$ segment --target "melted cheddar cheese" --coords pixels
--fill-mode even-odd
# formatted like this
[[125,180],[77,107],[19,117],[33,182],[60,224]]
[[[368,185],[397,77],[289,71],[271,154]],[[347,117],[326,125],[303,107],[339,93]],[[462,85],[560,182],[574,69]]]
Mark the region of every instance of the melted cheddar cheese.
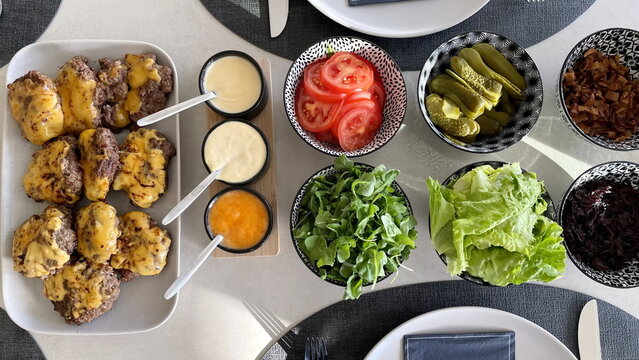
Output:
[[120,169],[116,175],[113,184],[113,190],[125,190],[128,194],[129,198],[133,204],[142,208],[148,208],[163,194],[166,188],[166,181],[165,158],[162,150],[153,148],[152,142],[162,140],[158,135],[156,130],[142,128],[138,130],[130,133],[127,137],[124,149],[120,154]]
[[125,100],[122,100],[115,104],[115,115],[114,126],[117,128],[124,128],[130,124],[129,112],[126,108]]
[[50,79],[46,78],[43,84],[39,84],[28,78],[8,85],[8,95],[9,105],[13,116],[20,126],[24,137],[32,143],[40,145],[50,139],[58,136],[64,134],[63,121],[63,113],[56,87]]
[[139,55],[127,54],[125,60],[129,67],[129,71],[127,77],[128,83],[131,89],[129,91],[124,106],[125,109],[128,113],[133,114],[137,113],[141,107],[141,99],[139,93],[139,89],[149,81],[161,82],[161,78],[153,59],[149,57],[143,57]]
[[78,241],[78,252],[89,261],[95,263],[106,263],[117,250],[117,240],[120,235],[118,225],[119,221],[116,214],[116,209],[111,205],[101,202],[94,202],[85,207],[81,208],[76,215],[76,225]]
[[63,188],[64,182],[62,181],[65,168],[64,161],[68,153],[73,150],[70,144],[63,140],[56,140],[34,154],[30,163],[28,169],[23,178],[23,186],[28,196],[37,200],[43,200],[61,204],[74,204],[79,198],[80,194],[69,191],[69,189]]
[[145,276],[156,275],[160,273],[166,264],[166,260],[171,242],[168,232],[155,225],[150,224],[152,220],[149,215],[138,211],[125,213],[121,219],[121,228],[122,234],[118,242],[118,253],[112,256],[111,261],[111,266],[116,269],[126,269]]
[[66,265],[60,272],[44,280],[44,292],[48,299],[52,301],[63,301],[66,296],[72,297],[75,301],[71,309],[69,314],[65,314],[65,317],[77,319],[85,312],[98,307],[105,301],[102,292],[104,277],[101,271],[104,265],[90,264],[84,261]]
[[28,277],[44,277],[49,275],[53,271],[62,268],[65,263],[70,260],[70,255],[59,247],[53,235],[57,231],[61,229],[63,225],[63,219],[66,215],[54,206],[50,206],[44,210],[42,215],[33,216],[15,231],[13,239],[12,256],[14,263],[14,270]]
[[95,128],[94,120],[98,114],[98,110],[93,101],[96,90],[97,82],[93,79],[86,80],[79,77],[76,69],[67,62],[61,69],[56,80],[58,93],[62,101],[62,110],[64,114],[64,126],[67,133],[71,133],[78,134],[84,130],[88,129]]
[[99,163],[107,158],[106,154],[97,154],[93,145],[93,137],[96,133],[96,129],[90,129],[82,132],[78,138],[78,142],[82,156],[80,162],[83,172],[83,183],[85,196],[92,201],[96,201],[105,199],[110,187],[110,180],[106,177],[100,177],[96,176],[96,167]]

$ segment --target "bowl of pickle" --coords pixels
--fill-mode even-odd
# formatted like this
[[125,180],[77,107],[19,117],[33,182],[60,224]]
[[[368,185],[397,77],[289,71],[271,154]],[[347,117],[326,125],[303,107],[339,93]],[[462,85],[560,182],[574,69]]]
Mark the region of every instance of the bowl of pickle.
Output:
[[502,150],[521,140],[534,126],[540,114],[543,101],[543,86],[539,71],[533,60],[524,48],[505,36],[488,32],[473,31],[456,36],[440,45],[430,54],[420,73],[417,93],[420,110],[426,122],[435,134],[445,142],[458,149],[475,153],[489,153]]

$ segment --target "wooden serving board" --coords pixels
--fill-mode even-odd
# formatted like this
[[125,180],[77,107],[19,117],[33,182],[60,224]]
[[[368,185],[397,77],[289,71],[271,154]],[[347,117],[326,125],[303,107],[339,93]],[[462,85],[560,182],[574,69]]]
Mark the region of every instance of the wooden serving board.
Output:
[[[267,104],[261,113],[255,118],[250,121],[260,128],[264,133],[269,143],[270,159],[270,163],[269,167],[260,179],[245,186],[255,190],[262,194],[269,202],[273,213],[273,224],[272,231],[268,240],[259,248],[252,252],[241,254],[230,253],[218,248],[214,250],[213,256],[222,258],[241,257],[268,256],[275,256],[279,254],[280,248],[277,207],[277,191],[276,170],[277,160],[275,154],[275,126],[273,114],[271,79],[271,65],[269,59],[255,59],[261,68],[266,82],[266,88],[268,92]],[[207,116],[209,128],[225,119],[207,107]],[[212,196],[216,194],[223,189],[230,186],[216,180],[210,187],[210,191]]]

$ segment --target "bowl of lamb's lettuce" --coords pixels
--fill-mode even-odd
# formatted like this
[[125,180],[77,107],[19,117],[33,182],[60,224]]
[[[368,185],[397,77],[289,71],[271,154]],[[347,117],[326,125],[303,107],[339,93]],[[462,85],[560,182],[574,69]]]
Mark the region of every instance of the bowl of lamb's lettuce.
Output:
[[376,167],[351,161],[344,156],[339,156],[334,164],[319,171],[309,178],[297,193],[291,211],[290,225],[293,242],[298,255],[310,270],[323,280],[333,284],[345,287],[344,299],[358,299],[364,286],[376,284],[399,270],[414,248],[417,238],[416,223],[409,200],[396,181],[399,171],[381,165]]
[[447,266],[447,271],[466,280],[483,285],[505,286],[533,281],[549,282],[561,276],[565,269],[566,250],[563,244],[562,229],[554,220],[556,215],[553,203],[542,182],[538,181],[535,173],[522,170],[518,163],[509,164],[496,161],[487,161],[471,164],[455,172],[441,184],[430,177],[427,182],[429,192],[430,218],[429,230],[434,248]]

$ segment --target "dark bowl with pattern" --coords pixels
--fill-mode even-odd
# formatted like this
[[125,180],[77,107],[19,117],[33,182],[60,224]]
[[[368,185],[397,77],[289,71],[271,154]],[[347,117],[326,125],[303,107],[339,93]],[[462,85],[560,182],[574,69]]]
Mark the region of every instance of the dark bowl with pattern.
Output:
[[[490,153],[503,150],[516,143],[529,133],[537,121],[542,108],[543,98],[543,89],[542,80],[538,69],[533,60],[524,48],[505,36],[493,33],[481,31],[473,31],[456,36],[440,45],[431,53],[420,72],[417,91],[417,100],[421,112],[427,124],[436,135],[445,142],[455,148],[472,153]],[[478,43],[488,43],[494,46],[496,50],[503,54],[524,78],[527,86],[523,92],[524,100],[515,102],[515,113],[510,119],[509,123],[495,136],[486,136],[478,135],[473,143],[465,143],[446,134],[432,121],[426,108],[425,99],[430,94],[428,84],[436,75],[445,74],[446,69],[450,68],[450,61],[452,57],[457,55],[462,49],[470,47]]]
[[[336,173],[335,167],[331,165],[320,170],[307,179],[296,194],[290,212],[290,234],[295,249],[298,255],[307,268],[313,272],[316,276],[321,277],[319,268],[307,257],[300,247],[295,237],[294,232],[299,220],[299,216],[301,208],[301,203],[313,178],[320,176],[329,176]],[[408,197],[396,181],[393,181],[391,185],[396,196],[402,197],[405,201],[406,206],[410,215],[414,217],[414,214]],[[325,277],[324,281],[339,286],[344,287],[348,284],[345,282]],[[355,165],[367,171],[371,171],[375,168],[370,165],[356,162]],[[386,273],[383,277],[376,279],[378,283],[390,276],[393,273]],[[364,283],[363,286],[368,286],[372,283]]]
[[565,193],[558,211],[559,224],[564,228],[564,235],[567,252],[571,260],[580,271],[590,278],[601,284],[616,288],[634,288],[639,286],[639,260],[630,261],[625,263],[623,267],[617,270],[602,270],[596,269],[589,265],[575,250],[575,244],[568,239],[570,229],[566,219],[568,213],[567,206],[568,200],[578,188],[591,181],[602,180],[630,185],[633,189],[639,189],[639,164],[630,162],[620,161],[604,163],[593,167],[578,176]]
[[[480,161],[465,166],[456,171],[443,181],[442,184],[445,187],[455,182],[465,174],[474,169],[481,166],[488,165],[495,169],[499,168],[508,163],[500,161]],[[554,202],[546,190],[540,196],[547,202],[548,206],[543,215],[552,220],[556,220],[556,212]],[[497,286],[485,281],[478,277],[473,276],[463,271],[459,276],[461,278],[472,283],[487,286]],[[447,266],[446,255],[437,253],[437,254],[444,264]],[[431,236],[430,229],[430,215],[429,218],[429,236]],[[526,170],[522,168],[522,172],[525,174]],[[511,286],[512,284],[506,285]]]
[[[351,158],[366,155],[381,148],[397,133],[404,119],[407,103],[407,92],[405,82],[399,66],[387,52],[378,46],[366,40],[351,36],[330,37],[314,44],[306,50],[294,61],[289,70],[284,83],[283,101],[288,119],[297,134],[308,144],[319,151],[332,156],[339,156],[343,154]],[[295,104],[296,92],[303,79],[303,72],[308,65],[321,58],[326,57],[329,46],[334,52],[347,51],[352,52],[369,61],[378,71],[383,83],[386,94],[386,98],[382,113],[383,117],[381,127],[377,132],[372,142],[357,150],[345,151],[338,145],[319,141],[315,134],[304,129],[299,124],[295,110]]]
[[629,151],[639,149],[639,130],[631,137],[622,141],[615,141],[603,136],[592,136],[583,131],[575,122],[570,115],[565,102],[565,93],[563,87],[563,80],[567,70],[573,68],[576,62],[580,60],[588,49],[593,48],[600,51],[609,56],[620,55],[620,63],[628,67],[630,75],[633,79],[639,79],[639,31],[630,29],[620,28],[611,28],[609,29],[601,30],[589,35],[580,41],[570,52],[565,60],[560,72],[557,84],[556,95],[556,103],[560,113],[561,118],[567,126],[582,138],[597,145],[608,149],[620,151]]

